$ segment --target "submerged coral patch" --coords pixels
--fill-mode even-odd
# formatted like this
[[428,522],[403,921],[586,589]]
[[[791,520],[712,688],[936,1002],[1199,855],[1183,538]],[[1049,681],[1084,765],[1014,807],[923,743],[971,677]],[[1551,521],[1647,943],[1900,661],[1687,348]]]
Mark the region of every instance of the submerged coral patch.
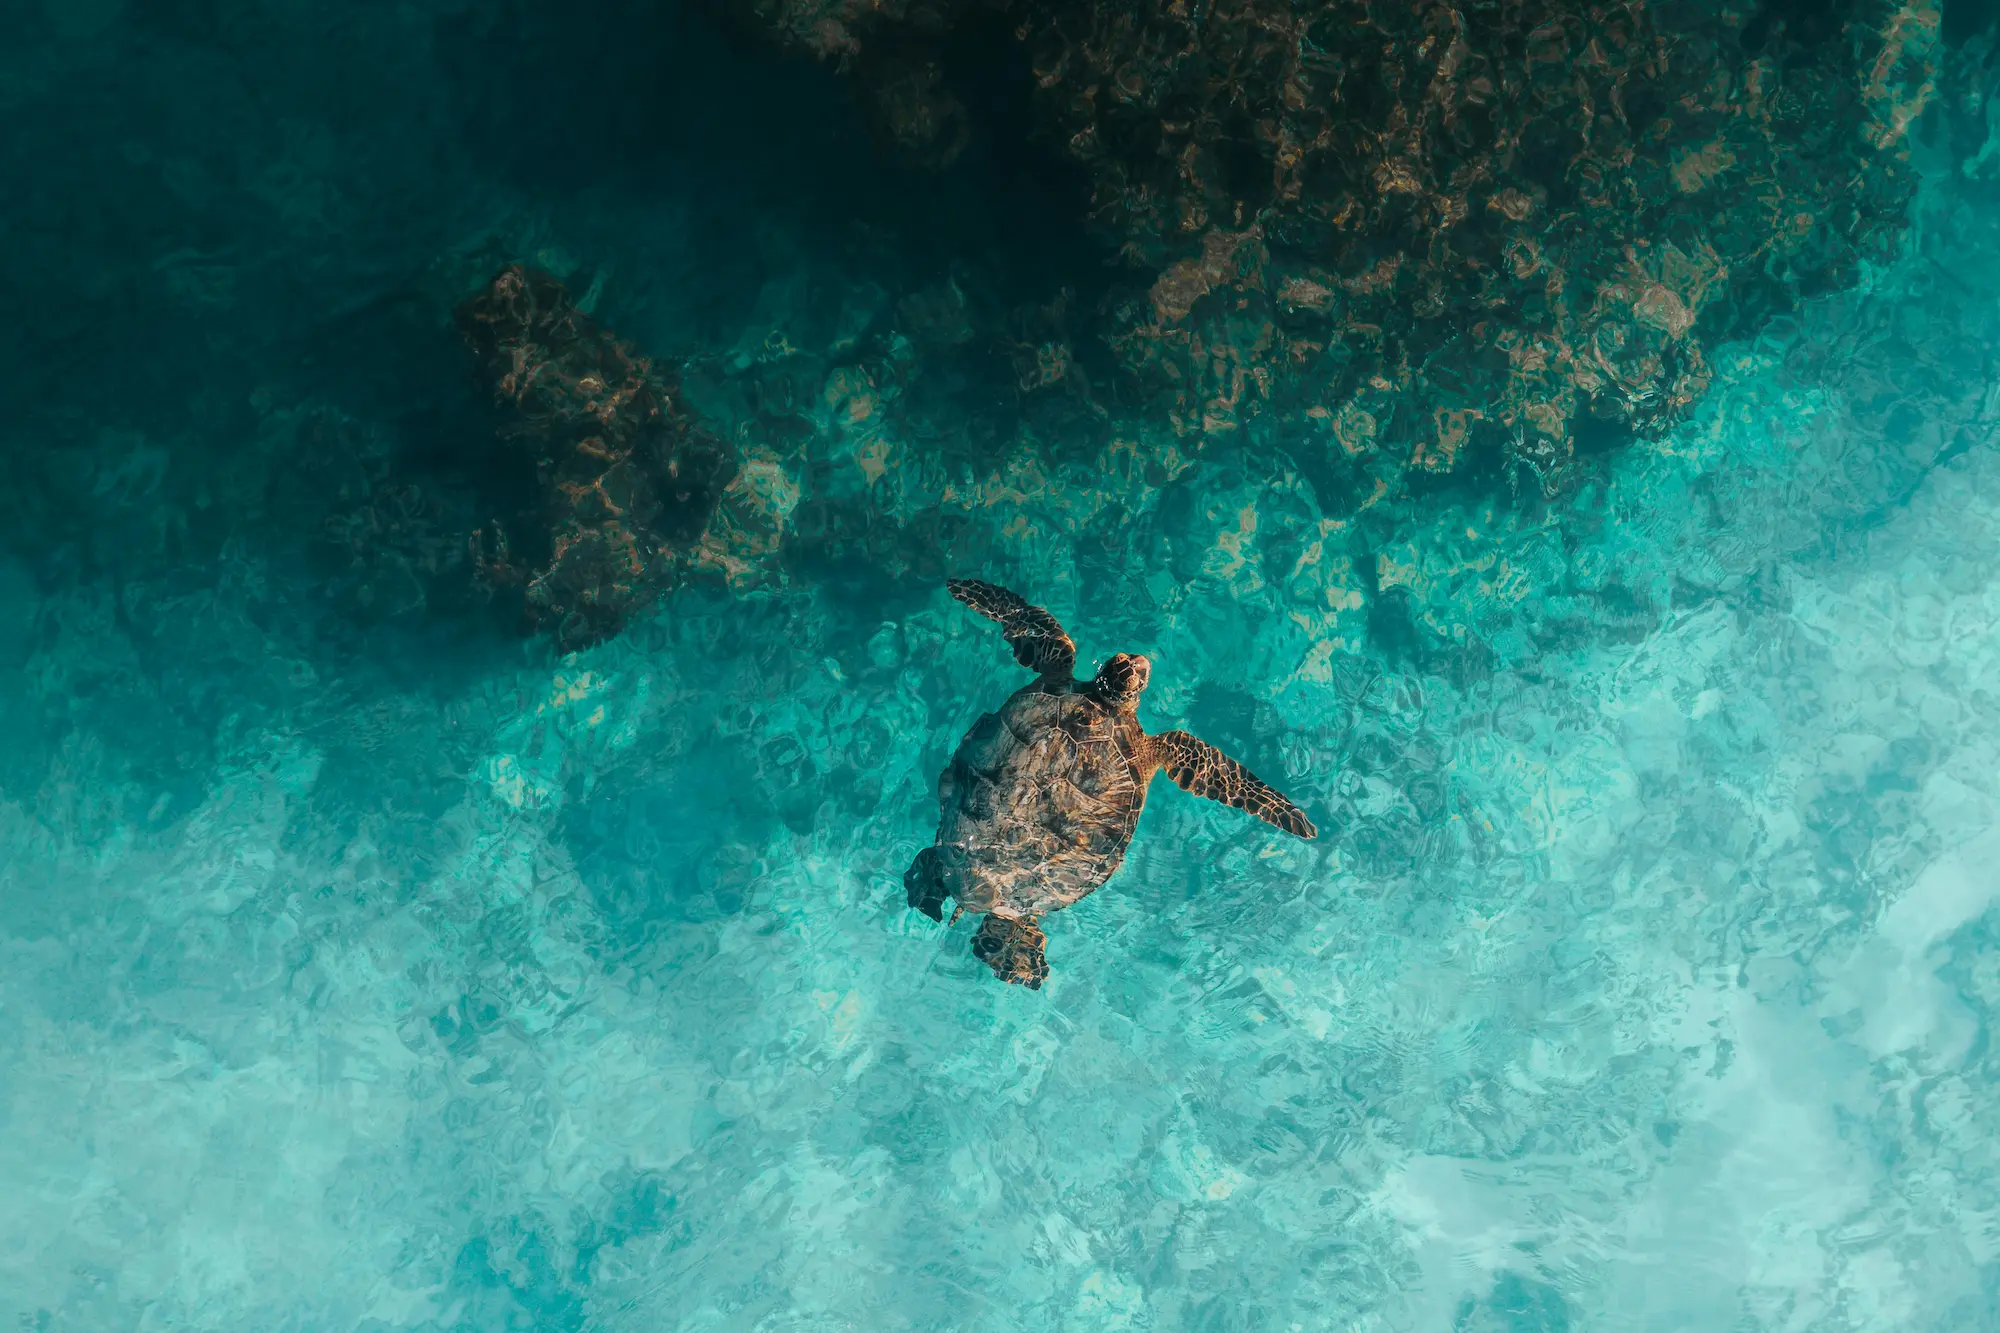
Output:
[[[1874,0],[1812,12],[1553,0],[1510,6],[1334,0],[1304,5],[1248,0],[1166,7],[1147,0],[1048,5],[1027,0],[1008,10],[1031,56],[1043,134],[1091,177],[1090,217],[1119,258],[1155,276],[1146,300],[1107,303],[1096,330],[1185,435],[1210,438],[1271,414],[1294,429],[1366,412],[1374,428],[1321,440],[1363,456],[1382,479],[1455,470],[1475,443],[1555,489],[1584,437],[1658,436],[1686,417],[1713,381],[1708,352],[1818,293],[1850,284],[1894,248],[1910,206],[1907,130],[1934,94],[1938,13],[1929,0]],[[825,55],[926,49],[979,7],[760,1],[748,7],[783,38]],[[855,77],[874,90],[865,59]]]
[[544,559],[527,564],[516,558],[504,525],[472,534],[479,574],[489,585],[522,587],[529,617],[547,622],[558,645],[571,650],[615,633],[685,576],[737,467],[720,442],[695,422],[681,402],[673,377],[589,320],[555,278],[512,265],[457,311],[458,325],[495,399],[513,415],[505,436],[532,459],[543,494]]

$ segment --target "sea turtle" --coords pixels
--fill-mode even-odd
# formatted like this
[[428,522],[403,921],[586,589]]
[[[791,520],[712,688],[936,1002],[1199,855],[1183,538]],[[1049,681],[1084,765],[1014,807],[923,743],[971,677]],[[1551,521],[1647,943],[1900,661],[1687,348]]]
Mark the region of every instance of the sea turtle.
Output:
[[973,952],[1004,981],[1037,989],[1048,974],[1039,917],[1073,904],[1106,882],[1119,866],[1138,822],[1151,778],[1162,770],[1187,791],[1246,811],[1302,839],[1317,833],[1300,809],[1221,752],[1182,730],[1147,736],[1135,714],[1150,677],[1149,659],[1119,652],[1089,682],[1074,679],[1075,645],[1051,613],[998,586],[971,580],[949,580],[952,596],[999,624],[1018,662],[1036,672],[1038,679],[1016,691],[998,711],[979,718],[938,780],[942,816],[934,845],[920,852],[903,877],[910,905],[941,922],[944,901],[954,900],[953,922],[966,910],[986,913],[973,940]]

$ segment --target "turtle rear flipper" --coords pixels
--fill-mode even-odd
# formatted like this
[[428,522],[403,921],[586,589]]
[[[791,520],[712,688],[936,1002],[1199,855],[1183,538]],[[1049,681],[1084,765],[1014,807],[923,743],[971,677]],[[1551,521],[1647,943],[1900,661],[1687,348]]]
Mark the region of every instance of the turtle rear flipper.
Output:
[[1046,938],[1033,918],[1015,918],[989,914],[983,918],[972,944],[974,955],[988,965],[1001,980],[1038,990],[1048,974],[1044,948]]
[[929,846],[920,851],[903,876],[908,904],[936,921],[943,921],[942,906],[951,896],[946,865],[936,846]]

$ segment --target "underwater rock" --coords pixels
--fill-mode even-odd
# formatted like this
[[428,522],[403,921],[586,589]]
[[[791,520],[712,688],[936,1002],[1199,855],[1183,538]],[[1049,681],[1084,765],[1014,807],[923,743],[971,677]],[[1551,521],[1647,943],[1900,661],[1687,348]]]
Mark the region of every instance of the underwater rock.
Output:
[[897,56],[862,61],[859,82],[866,95],[864,106],[877,133],[892,142],[910,159],[923,166],[944,167],[958,159],[970,142],[971,133],[967,109],[948,87],[940,63],[932,58]]
[[[1913,188],[1904,133],[1933,95],[1934,0],[1849,0],[1823,9],[1778,2],[1755,8],[1555,0],[1482,7],[1435,0],[1223,0],[1194,6],[1150,0],[1020,0],[1001,6],[1029,51],[1047,136],[1090,173],[1090,220],[1151,285],[1093,311],[1094,329],[1179,434],[1198,441],[1270,415],[1310,431],[1364,502],[1418,473],[1451,473],[1475,455],[1524,467],[1552,491],[1572,457],[1634,436],[1657,437],[1685,417],[1711,383],[1710,351],[1817,293],[1853,284],[1864,261],[1885,256],[1904,229]],[[844,63],[878,103],[876,68],[907,70],[909,147],[946,141],[945,88],[928,56],[986,4],[749,0],[748,13],[786,43]]]
[[[457,323],[498,403],[512,414],[505,434],[534,451],[547,523],[547,550],[519,557],[497,522],[474,536],[474,559],[489,586],[522,588],[530,621],[548,626],[565,652],[609,637],[697,566],[729,567],[726,534],[707,542],[727,494],[759,489],[743,480],[736,458],[685,409],[675,378],[588,318],[555,278],[512,264],[457,311]],[[762,545],[754,536],[733,544],[754,549]]]
[[1181,431],[1215,433],[1267,409],[1316,421],[1329,446],[1399,468],[1450,471],[1481,435],[1549,482],[1582,441],[1662,433],[1683,417],[1709,384],[1708,348],[1814,293],[1847,284],[1900,234],[1913,188],[1903,133],[1927,100],[1936,10],[1927,4],[1846,3],[1835,20],[1774,5],[1761,15],[1684,6],[1544,0],[1515,6],[1228,0],[1198,8],[1112,0],[1055,10],[1036,38],[1038,77],[1062,137],[1094,172],[1096,209],[1131,258],[1160,271],[1145,301],[1127,303],[1112,335],[1127,363],[1159,386]]
[[1007,0],[736,0],[740,15],[784,46],[836,64],[849,75],[875,130],[913,163],[940,168],[955,161],[970,143],[970,122],[966,107],[949,85],[934,46],[941,36],[969,16],[1006,8]]

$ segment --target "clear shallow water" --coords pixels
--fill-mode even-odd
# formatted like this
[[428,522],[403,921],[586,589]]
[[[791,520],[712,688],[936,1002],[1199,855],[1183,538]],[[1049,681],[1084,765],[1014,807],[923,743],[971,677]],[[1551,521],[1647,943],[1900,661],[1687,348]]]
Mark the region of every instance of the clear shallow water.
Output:
[[[0,594],[0,1311],[29,1328],[1968,1330],[2000,1327],[2000,1131],[1989,1029],[2000,994],[2000,503],[1996,167],[1978,114],[1928,136],[1925,206],[1903,262],[1730,356],[1700,418],[1551,509],[1502,495],[1414,502],[1381,528],[1323,520],[1309,483],[1225,450],[1150,480],[1119,447],[945,463],[813,378],[805,474],[836,503],[907,515],[941,498],[980,516],[949,554],[1050,604],[1094,661],[1123,648],[1155,656],[1148,726],[1188,725],[1281,782],[1324,830],[1303,846],[1162,786],[1117,881],[1050,924],[1051,983],[1038,995],[996,986],[951,934],[905,909],[899,875],[935,825],[934,774],[968,723],[1021,679],[992,632],[918,577],[802,565],[787,585],[734,599],[689,592],[614,642],[565,660],[509,638],[472,604],[392,614],[295,542],[313,460],[483,432],[450,351],[390,355],[362,339],[481,273],[482,229],[617,292],[606,317],[649,345],[824,346],[844,309],[883,300],[799,219],[742,190],[771,231],[703,304],[697,198],[511,173],[443,129],[402,162],[407,226],[378,198],[380,161],[345,167],[324,108],[303,93],[220,180],[324,181],[322,209],[267,219],[165,155],[199,243],[59,237],[75,265],[129,249],[133,274],[46,339],[31,368],[125,348],[135,367],[12,428],[21,470]],[[407,49],[390,23],[346,58]],[[373,114],[448,123],[416,97]],[[132,118],[123,149],[178,140]],[[725,374],[708,391],[719,419],[741,395]]]

